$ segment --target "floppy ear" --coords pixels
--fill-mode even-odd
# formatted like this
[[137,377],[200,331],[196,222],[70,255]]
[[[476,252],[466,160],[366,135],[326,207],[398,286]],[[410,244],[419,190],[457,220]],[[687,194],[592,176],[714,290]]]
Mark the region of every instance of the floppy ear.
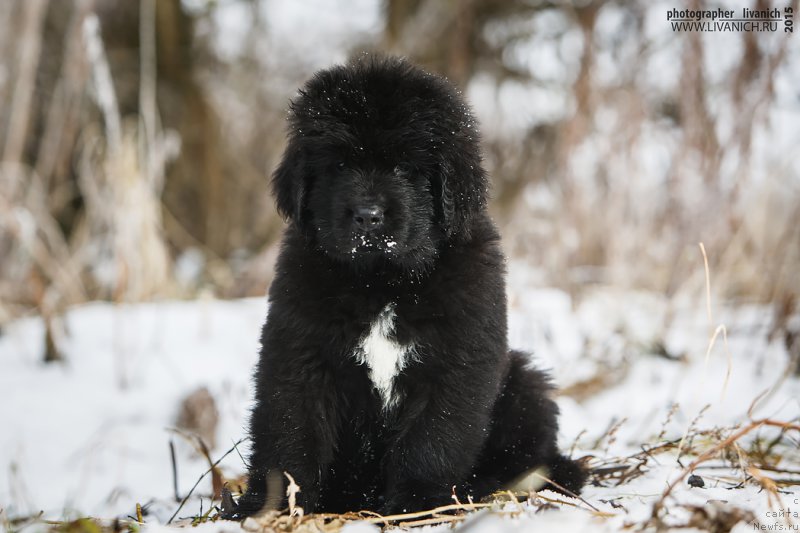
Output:
[[305,188],[301,152],[294,142],[290,140],[278,168],[274,171],[271,184],[278,212],[287,220],[299,223],[302,216],[303,205],[305,196]]
[[439,212],[441,223],[447,237],[468,238],[471,220],[485,210],[488,181],[479,158],[476,154],[462,152],[452,159],[441,161],[439,165],[439,173],[432,181],[431,186],[438,204],[437,208]]
[[452,175],[452,169],[449,168],[449,164],[445,162],[440,167],[438,175],[431,181],[431,186],[434,197],[437,203],[436,208],[443,229],[448,237],[454,233],[454,225],[456,213],[452,193],[448,184],[449,175]]

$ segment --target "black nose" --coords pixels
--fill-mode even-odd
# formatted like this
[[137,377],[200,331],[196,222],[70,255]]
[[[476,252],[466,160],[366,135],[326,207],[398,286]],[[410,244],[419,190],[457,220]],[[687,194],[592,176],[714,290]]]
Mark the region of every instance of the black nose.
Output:
[[353,209],[353,223],[356,228],[367,231],[376,229],[382,226],[384,221],[384,210],[377,206],[361,206]]

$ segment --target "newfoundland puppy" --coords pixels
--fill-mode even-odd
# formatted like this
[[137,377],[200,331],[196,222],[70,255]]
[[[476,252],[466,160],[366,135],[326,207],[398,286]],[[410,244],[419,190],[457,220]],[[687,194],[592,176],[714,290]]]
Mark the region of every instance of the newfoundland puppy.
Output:
[[416,511],[452,502],[452,496],[478,499],[501,489],[533,469],[541,468],[556,489],[579,492],[586,476],[580,467],[557,451],[557,410],[547,376],[530,367],[527,354],[508,350],[504,262],[497,231],[486,211],[488,179],[482,166],[476,122],[459,92],[446,81],[397,58],[367,58],[316,73],[291,104],[287,149],[271,183],[279,211],[288,221],[269,296],[269,315],[261,335],[262,350],[255,374],[255,402],[250,421],[249,487],[229,516],[242,518],[267,507],[285,507],[288,476],[300,487],[296,503],[307,512],[341,512],[367,509],[386,514]]

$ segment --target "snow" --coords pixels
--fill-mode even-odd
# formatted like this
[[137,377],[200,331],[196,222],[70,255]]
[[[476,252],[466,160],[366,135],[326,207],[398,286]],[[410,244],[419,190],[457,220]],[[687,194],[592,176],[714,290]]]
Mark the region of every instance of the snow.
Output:
[[66,517],[82,515],[109,516],[132,514],[136,501],[145,504],[152,498],[169,499],[172,483],[168,443],[173,438],[182,456],[178,464],[179,487],[186,492],[207,466],[193,454],[189,445],[170,432],[182,396],[204,384],[216,398],[221,420],[218,443],[226,449],[241,435],[249,394],[249,375],[258,350],[258,332],[265,313],[265,304],[259,299],[232,302],[210,301],[152,303],[130,306],[99,303],[74,308],[66,314],[64,344],[66,364],[43,365],[43,327],[40,319],[24,319],[5,326],[0,342],[0,359],[3,363],[0,386],[8,400],[0,404],[0,417],[5,423],[0,438],[0,499],[9,514],[32,514],[43,508],[49,517]]
[[[250,374],[257,355],[259,330],[266,311],[265,299],[222,301],[207,299],[190,302],[162,302],[134,305],[95,303],[68,310],[63,325],[64,364],[42,364],[43,326],[38,317],[8,323],[0,337],[1,385],[6,401],[0,403],[3,431],[0,435],[0,504],[8,516],[25,516],[43,510],[48,518],[71,518],[87,515],[110,518],[134,514],[135,503],[150,504],[147,520],[157,532],[178,506],[173,500],[169,440],[176,442],[179,490],[182,496],[208,467],[187,442],[171,430],[181,398],[199,386],[206,386],[215,398],[220,413],[215,460],[243,436],[250,398]],[[564,395],[557,398],[562,411],[561,447],[577,456],[592,455],[596,461],[634,454],[661,433],[665,439],[680,439],[691,424],[697,429],[724,428],[747,422],[747,410],[756,397],[779,381],[789,359],[782,343],[766,341],[771,314],[761,307],[714,308],[714,323],[709,323],[702,294],[692,301],[668,301],[657,295],[598,288],[576,301],[562,291],[532,287],[531,267],[517,260],[509,264],[510,344],[533,352],[538,365],[551,369],[560,388],[585,383],[596,373],[608,373],[617,379],[582,401]],[[611,531],[646,519],[665,486],[681,472],[674,452],[659,455],[644,475],[618,487],[587,486],[584,499],[612,517],[599,518],[574,499],[572,507],[537,512],[537,504],[480,518],[478,531],[581,530]],[[701,505],[716,499],[751,510],[767,524],[768,495],[752,482],[732,491],[726,480],[741,478],[741,471],[725,468],[701,470],[706,488],[689,488],[684,481],[674,493],[676,503]],[[755,409],[753,416],[788,421],[800,414],[800,383],[793,376]],[[210,481],[204,480],[192,498],[178,516],[192,516],[209,507]],[[721,322],[727,326],[730,361],[721,338],[706,357],[710,333]],[[239,454],[232,453],[221,463],[227,476],[244,472]],[[659,340],[678,361],[653,354]],[[674,504],[668,518],[677,522],[688,513]],[[376,526],[349,524],[348,532],[374,531]],[[784,466],[797,469],[800,457],[786,454]],[[608,428],[623,419],[613,438],[601,438]],[[799,496],[789,488],[786,502]],[[570,500],[546,491],[545,496]],[[220,524],[203,526],[217,531]]]

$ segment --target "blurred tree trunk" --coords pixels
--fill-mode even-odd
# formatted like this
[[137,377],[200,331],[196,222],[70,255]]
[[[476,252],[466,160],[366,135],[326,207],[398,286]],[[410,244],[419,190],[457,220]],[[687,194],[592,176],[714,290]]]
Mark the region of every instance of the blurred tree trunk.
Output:
[[387,49],[410,57],[416,62],[424,64],[434,71],[445,75],[456,83],[462,86],[469,80],[473,63],[473,50],[471,44],[473,28],[470,22],[474,20],[475,0],[454,1],[450,0],[389,0],[386,4],[386,30],[385,41]]
[[[228,254],[232,243],[230,237],[236,217],[228,216],[232,207],[226,204],[224,162],[227,155],[226,141],[220,136],[219,122],[197,75],[198,62],[209,56],[194,39],[194,20],[185,10],[180,0],[156,0],[157,102],[162,128],[176,130],[181,137],[181,153],[167,170],[163,199],[169,218],[173,217],[193,240],[218,254]],[[99,10],[103,27],[103,36],[108,49],[123,115],[139,114],[139,3],[120,3],[113,0],[101,0]],[[181,242],[184,246],[193,243]]]
[[[680,84],[681,96],[680,116],[685,135],[684,142],[686,152],[695,152],[701,159],[701,169],[707,185],[717,187],[719,165],[720,149],[713,118],[707,104],[707,87],[703,63],[705,52],[701,32],[690,32],[685,36]],[[691,0],[690,7],[697,10],[701,9],[702,5],[699,0]]]
[[489,69],[500,76],[519,75],[501,62],[502,48],[487,42],[482,34],[488,22],[528,14],[540,7],[518,0],[388,0],[385,5],[386,29],[384,37],[384,48],[390,52],[404,55],[438,73],[446,76],[452,81],[463,88],[478,69]]
[[36,75],[38,67],[42,45],[42,28],[44,24],[48,0],[29,0],[22,5],[21,27],[19,36],[16,40],[19,52],[13,79],[16,79],[10,105],[10,113],[4,143],[2,158],[5,162],[16,163],[22,162],[23,152],[26,142],[28,132],[33,100]]

